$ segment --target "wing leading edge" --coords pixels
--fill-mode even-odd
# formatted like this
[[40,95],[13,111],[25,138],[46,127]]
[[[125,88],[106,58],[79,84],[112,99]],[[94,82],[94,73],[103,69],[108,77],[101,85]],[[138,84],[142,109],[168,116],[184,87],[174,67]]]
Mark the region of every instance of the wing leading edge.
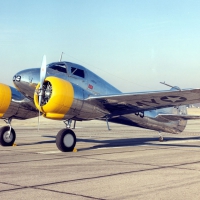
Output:
[[155,91],[149,92],[131,93],[127,93],[117,94],[102,96],[91,96],[85,100],[91,103],[92,104],[97,105],[102,109],[109,112],[112,116],[127,114],[133,113],[137,112],[163,108],[177,106],[192,104],[200,102],[200,89],[183,89],[185,90],[177,91]]

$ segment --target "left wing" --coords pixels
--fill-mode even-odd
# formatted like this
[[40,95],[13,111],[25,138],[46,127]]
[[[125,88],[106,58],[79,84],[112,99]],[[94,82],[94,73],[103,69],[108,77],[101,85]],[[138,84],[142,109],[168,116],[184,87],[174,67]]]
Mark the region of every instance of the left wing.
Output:
[[103,96],[92,96],[85,99],[86,101],[91,103],[92,104],[97,105],[102,109],[106,110],[107,111],[113,116],[134,113],[140,111],[144,111],[169,107],[184,105],[198,103],[200,102],[200,89],[184,89],[186,90],[176,91],[168,91],[170,90],[164,91],[143,92],[135,93],[126,93]]

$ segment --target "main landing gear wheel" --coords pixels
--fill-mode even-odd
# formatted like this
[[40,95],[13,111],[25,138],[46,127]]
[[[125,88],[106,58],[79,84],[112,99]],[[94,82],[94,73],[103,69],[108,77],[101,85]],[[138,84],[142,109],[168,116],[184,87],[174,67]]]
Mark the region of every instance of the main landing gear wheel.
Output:
[[73,151],[74,148],[76,144],[76,136],[74,132],[70,129],[63,129],[59,131],[56,137],[56,144],[59,150],[63,152],[69,152]]
[[[11,132],[10,129],[10,127],[9,126],[5,126],[5,127],[0,128],[0,144],[3,146],[12,146],[14,143],[16,138],[16,134],[13,128],[11,128]],[[8,132],[10,131],[10,133]]]

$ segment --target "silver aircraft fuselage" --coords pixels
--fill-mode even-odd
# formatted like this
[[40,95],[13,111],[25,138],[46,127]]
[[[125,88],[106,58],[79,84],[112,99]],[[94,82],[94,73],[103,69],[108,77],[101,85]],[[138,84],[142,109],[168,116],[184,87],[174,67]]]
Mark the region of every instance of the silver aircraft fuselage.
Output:
[[[72,83],[75,88],[79,91],[75,96],[74,107],[83,108],[82,112],[78,113],[74,110],[66,116],[65,120],[69,119],[76,120],[89,120],[94,119],[105,120],[109,113],[96,105],[91,105],[83,100],[88,98],[88,97],[96,95],[121,94],[121,92],[110,84],[83,66],[68,62],[56,62],[48,65],[47,70],[46,77],[54,76]],[[112,122],[126,125],[139,127],[149,129],[173,133],[179,133],[183,131],[186,125],[187,121],[185,120],[169,121],[161,120],[157,120],[156,116],[161,113],[164,114],[187,114],[186,106],[180,106],[176,107],[172,107],[160,109],[143,111],[144,112],[137,112],[129,114],[129,113],[121,115],[119,114],[109,118],[109,121]],[[13,78],[13,82],[15,86],[23,95],[16,91],[16,97],[11,98],[13,105],[18,98],[21,103],[21,108],[25,109],[23,106],[23,101],[30,102],[29,111],[31,107],[31,111],[28,115],[25,111],[24,114],[19,117],[19,119],[35,117],[38,115],[38,111],[34,105],[33,100],[36,87],[40,81],[40,68],[36,68],[32,69],[28,69],[18,72]]]

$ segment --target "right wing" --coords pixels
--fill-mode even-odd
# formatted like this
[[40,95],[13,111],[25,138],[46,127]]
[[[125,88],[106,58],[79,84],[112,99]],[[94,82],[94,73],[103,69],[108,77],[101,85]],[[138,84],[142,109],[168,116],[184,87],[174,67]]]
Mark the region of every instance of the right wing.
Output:
[[103,110],[113,116],[133,113],[137,112],[163,108],[177,106],[192,104],[200,102],[200,89],[184,89],[186,90],[169,91],[171,90],[163,91],[144,92],[136,93],[125,93],[109,95],[95,96],[88,97],[88,98],[84,100],[92,104],[96,105]]

